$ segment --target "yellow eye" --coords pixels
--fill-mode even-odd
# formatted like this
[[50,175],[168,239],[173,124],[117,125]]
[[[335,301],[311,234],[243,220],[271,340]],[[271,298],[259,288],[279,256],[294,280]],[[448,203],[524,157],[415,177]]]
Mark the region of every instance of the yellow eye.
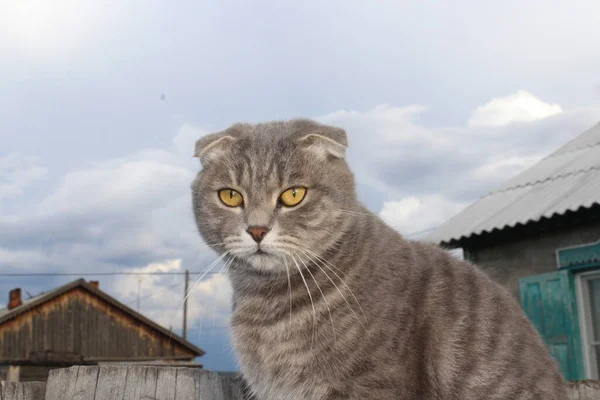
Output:
[[298,205],[302,201],[305,196],[306,192],[306,188],[300,187],[296,187],[286,190],[280,197],[281,202],[286,206],[290,207]]
[[226,205],[230,207],[236,207],[240,206],[243,202],[243,198],[241,194],[236,191],[232,189],[221,189],[219,193],[220,200]]

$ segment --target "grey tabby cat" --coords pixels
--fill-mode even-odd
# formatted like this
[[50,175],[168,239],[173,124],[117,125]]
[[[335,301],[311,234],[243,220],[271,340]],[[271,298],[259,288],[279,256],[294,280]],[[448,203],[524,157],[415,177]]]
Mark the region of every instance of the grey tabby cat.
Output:
[[344,130],[307,120],[255,124],[237,124],[224,131],[201,138],[195,146],[203,167],[192,185],[194,213],[201,236],[232,264],[229,271],[233,289],[232,337],[242,372],[253,394],[258,400],[313,399],[369,399],[524,400],[529,399],[566,400],[566,386],[553,358],[513,297],[475,266],[455,258],[434,245],[407,241],[358,202],[352,173],[345,160],[347,138]]

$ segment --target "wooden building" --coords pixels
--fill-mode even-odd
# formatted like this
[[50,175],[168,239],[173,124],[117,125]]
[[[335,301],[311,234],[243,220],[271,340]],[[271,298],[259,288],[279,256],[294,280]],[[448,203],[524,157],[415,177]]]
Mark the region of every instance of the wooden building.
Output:
[[45,381],[50,369],[74,365],[113,363],[174,364],[202,367],[194,362],[195,358],[203,355],[204,351],[123,304],[99,289],[98,282],[90,282],[80,279],[51,291],[23,301],[20,288],[10,291],[8,307],[0,311],[0,366],[6,380],[23,381],[40,380]]
[[572,381],[587,378],[600,380],[600,123],[566,144],[530,168],[481,198],[452,218],[426,238],[448,248],[462,248],[466,258],[476,263],[519,298],[524,309],[543,337],[551,352],[560,365],[566,378]]

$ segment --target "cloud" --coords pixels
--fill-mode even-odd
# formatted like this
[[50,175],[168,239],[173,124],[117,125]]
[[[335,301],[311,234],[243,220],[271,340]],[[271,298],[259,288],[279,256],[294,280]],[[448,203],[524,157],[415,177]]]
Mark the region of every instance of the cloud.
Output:
[[469,127],[496,126],[501,126],[510,124],[516,122],[527,122],[541,119],[564,112],[559,104],[553,104],[545,102],[526,91],[522,90],[513,94],[503,97],[496,98],[485,104],[477,107],[468,121]]
[[8,46],[36,56],[40,55],[46,58],[52,57],[57,58],[68,51],[80,48],[85,39],[98,35],[98,30],[102,30],[106,17],[111,19],[112,25],[120,18],[127,7],[113,7],[118,4],[105,4],[95,7],[83,2],[71,0],[53,0],[52,5],[42,0],[27,0],[15,2],[0,2],[0,34],[5,38]]
[[[203,243],[197,231],[192,210],[190,185],[199,167],[198,160],[191,157],[195,141],[206,132],[184,123],[168,148],[146,148],[125,156],[93,163],[63,175],[47,194],[39,199],[35,207],[25,207],[19,211],[0,216],[0,270],[15,269],[24,272],[102,272],[121,271],[144,272],[182,272],[187,269],[194,273],[202,271],[216,259],[215,253]],[[140,283],[141,311],[165,326],[172,325],[176,331],[180,328],[182,319],[183,276],[154,276],[144,275]],[[224,326],[229,318],[231,289],[225,276],[210,274],[193,287],[189,301],[189,326]],[[28,159],[12,156],[1,159],[4,180],[2,188],[12,188],[1,192],[18,200],[28,182],[43,176],[46,171]],[[100,277],[102,288],[132,306],[136,307],[138,276],[124,276],[118,278]],[[31,279],[23,282],[31,293],[49,289],[47,282]],[[224,265],[218,262],[211,270],[218,271]]]
[[[192,210],[190,184],[200,166],[192,156],[195,141],[207,132],[190,124],[183,123],[170,143],[161,148],[144,148],[121,157],[94,162],[61,175],[53,186],[30,206],[26,190],[28,183],[45,176],[45,171],[36,160],[13,156],[4,159],[3,177],[8,184],[12,209],[2,208],[0,215],[0,270],[82,272],[139,271],[202,271],[216,259],[216,254],[203,243],[197,231]],[[321,121],[346,128],[349,136],[348,160],[356,176],[361,199],[393,227],[412,239],[420,237],[414,233],[435,227],[477,198],[600,120],[600,108],[568,110],[545,118],[510,125],[488,126],[429,127],[419,121],[428,111],[424,106],[395,107],[390,105],[380,105],[367,111],[341,110],[317,117]],[[136,276],[102,277],[101,287],[135,308],[139,283],[141,311],[167,327],[180,328],[182,316],[183,275],[151,276],[145,275],[140,283]],[[195,286],[189,301],[189,327],[195,329],[225,326],[229,317],[231,289],[225,276],[209,275]],[[30,293],[59,285],[58,280],[27,282]],[[214,265],[214,271],[219,271],[223,264]]]
[[448,200],[440,195],[429,195],[431,196],[415,197],[413,196],[394,201],[385,201],[379,215],[389,225],[402,233],[408,234],[410,238],[418,238],[419,234],[436,227],[465,207],[466,203],[455,202]]
[[[84,168],[66,173],[50,193],[42,197],[35,209],[0,217],[0,239],[15,250],[44,250],[52,266],[64,263],[63,268],[81,268],[81,261],[88,256],[87,268],[144,265],[153,261],[181,257],[185,263],[206,263],[215,255],[202,247],[194,222],[189,186],[199,166],[198,161],[191,156],[196,140],[208,132],[183,123],[168,148],[147,148],[122,157],[94,163]],[[512,126],[474,126],[429,128],[418,121],[428,110],[420,105],[404,107],[381,105],[365,112],[342,110],[317,117],[322,122],[344,127],[348,132],[350,144],[348,157],[361,191],[361,197],[373,211],[382,213],[390,223],[407,233],[428,228],[453,212],[529,166],[562,143],[579,134],[600,117],[600,110],[596,108],[566,111],[549,117]],[[19,176],[39,177],[44,169],[30,167],[17,169]],[[519,99],[524,92],[520,91],[506,98]],[[28,179],[12,179],[22,184]]]
[[72,172],[64,176],[57,190],[41,202],[39,210],[41,214],[51,215],[56,213],[85,215],[90,213],[101,214],[109,213],[116,214],[126,213],[136,208],[151,209],[160,207],[173,198],[173,194],[190,182],[193,176],[189,170],[152,159],[127,161],[117,166],[102,167]]
[[[130,270],[155,270],[160,263],[166,269],[180,268],[200,272],[214,260],[216,254],[204,245],[197,232],[192,211],[190,185],[199,166],[197,161],[190,156],[193,146],[186,153],[186,147],[204,133],[184,124],[174,140],[174,147],[165,149],[149,148],[122,157],[89,164],[84,168],[65,173],[58,181],[33,207],[27,205],[15,212],[0,214],[0,270],[8,268],[32,272],[54,271],[65,272],[104,272]],[[44,170],[17,157],[6,157],[2,159],[3,182],[4,194],[9,194],[18,201],[27,182],[43,175]],[[145,280],[148,291],[169,284],[170,280],[162,276]],[[124,281],[132,288],[138,287],[127,279],[118,281],[105,278],[106,289],[121,288]],[[206,294],[223,283],[217,278],[211,277],[212,286],[204,282],[199,286]],[[197,313],[190,310],[190,324],[196,323]],[[162,299],[174,298],[172,290]],[[218,312],[222,311],[223,301],[219,301]],[[132,293],[123,293],[128,299]]]
[[[558,112],[560,105],[548,105],[543,113],[535,108],[544,109],[540,104],[548,104],[522,91],[506,97],[507,101],[490,104],[506,105],[507,113],[522,120],[517,124],[504,125],[482,124],[469,124],[465,126],[429,128],[418,121],[428,110],[422,106],[398,107],[381,105],[365,112],[343,110],[318,117],[319,121],[345,128],[349,137],[348,160],[355,173],[363,199],[372,210],[377,212],[394,227],[407,234],[430,228],[442,222],[476,199],[527,168],[566,142],[582,133],[600,120],[600,106]],[[525,120],[519,114],[517,106],[522,103],[532,109],[537,119]],[[474,115],[484,115],[476,110],[491,110],[485,105],[475,110]],[[370,202],[374,197],[378,201]]]
[[37,160],[32,157],[26,157],[15,153],[0,157],[0,200],[12,198],[22,195],[25,188],[31,183],[45,177],[47,173],[47,168],[38,165]]
[[[332,122],[345,124],[351,132],[350,160],[358,178],[361,197],[374,212],[381,212],[384,202],[400,202],[414,197],[420,201],[417,215],[424,215],[436,193],[451,204],[468,203],[597,121],[597,110],[572,110],[573,105],[597,102],[597,68],[600,52],[590,51],[600,38],[596,22],[600,2],[587,1],[585,14],[566,2],[546,2],[542,14],[536,2],[519,3],[519,20],[535,22],[515,24],[515,9],[502,2],[455,4],[447,13],[421,2],[354,2],[351,8],[332,2],[295,2],[288,7],[275,8],[268,2],[182,2],[176,7],[166,2],[101,2],[23,0],[0,2],[0,35],[3,39],[0,107],[6,117],[0,120],[4,148],[42,156],[49,173],[41,180],[14,179],[0,191],[0,245],[5,251],[5,269],[18,262],[19,268],[80,271],[115,270],[181,258],[183,267],[201,267],[215,256],[201,246],[192,217],[188,184],[178,183],[180,171],[195,173],[198,161],[191,158],[194,131],[171,142],[180,122],[222,124],[237,120],[266,120],[300,114],[308,116],[348,108],[329,116]],[[524,81],[544,105],[559,102],[564,112],[540,119],[522,121],[521,111],[496,110],[469,125],[469,114],[494,96],[508,93]],[[138,185],[120,176],[145,167],[175,181],[172,185],[161,180],[152,194],[153,181]],[[269,15],[270,24],[257,24],[253,15]],[[125,193],[111,193],[111,180]],[[532,102],[516,109],[538,110]],[[385,105],[368,110],[384,100],[400,106]],[[401,223],[406,232],[422,228]],[[544,106],[534,116],[546,115],[549,108]],[[96,185],[86,185],[86,175],[95,179]]]
[[190,159],[194,156],[195,144],[197,140],[209,133],[204,130],[195,127],[187,123],[186,123],[181,126],[178,133],[173,140],[174,145],[178,152],[182,155],[187,155]]
[[5,267],[16,269],[23,272],[29,269],[36,264],[44,264],[47,260],[47,255],[44,254],[36,250],[14,250],[0,247],[0,268]]
[[534,154],[528,156],[524,155],[520,157],[515,156],[501,159],[497,161],[491,161],[488,163],[476,168],[472,172],[472,176],[477,178],[496,182],[499,181],[508,179],[508,178],[516,175],[543,158],[544,154],[536,154],[534,151]]

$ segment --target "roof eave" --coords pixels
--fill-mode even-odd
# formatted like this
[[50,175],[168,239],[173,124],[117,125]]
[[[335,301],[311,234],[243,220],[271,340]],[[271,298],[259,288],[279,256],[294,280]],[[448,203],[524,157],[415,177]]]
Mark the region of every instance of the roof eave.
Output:
[[[589,207],[582,206],[575,210],[567,210],[562,213],[556,213],[550,216],[543,216],[536,220],[529,220],[524,223],[519,222],[512,225],[505,225],[500,228],[495,228],[489,231],[485,230],[464,235],[441,239],[431,241],[443,247],[455,248],[462,247],[469,247],[485,240],[493,240],[501,235],[505,235],[529,229],[536,229],[547,230],[550,223],[550,227],[561,226],[580,226],[581,221],[589,222],[593,222],[600,219],[600,204],[595,203]],[[581,216],[581,218],[573,219],[573,216]]]

